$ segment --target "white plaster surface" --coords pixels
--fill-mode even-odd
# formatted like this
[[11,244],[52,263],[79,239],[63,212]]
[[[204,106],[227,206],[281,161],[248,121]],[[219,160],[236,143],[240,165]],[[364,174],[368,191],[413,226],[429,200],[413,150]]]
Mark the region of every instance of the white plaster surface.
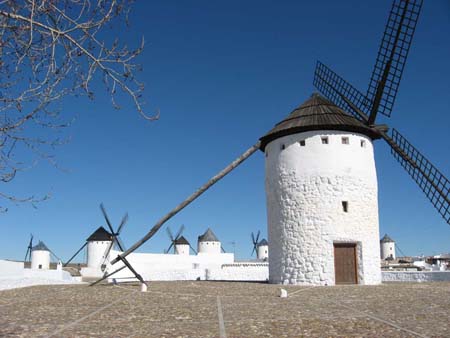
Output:
[[218,269],[211,269],[206,272],[206,276],[207,280],[228,281],[259,281],[263,282],[269,280],[269,268],[268,263],[254,263],[250,262],[248,263],[241,263],[227,264]]
[[24,264],[23,262],[12,261],[4,260],[0,260],[0,278],[4,277],[19,276],[23,276]]
[[221,252],[221,242],[213,241],[200,241],[202,242],[198,242],[198,253],[205,253],[220,254]]
[[269,247],[266,245],[262,245],[257,247],[257,258],[261,260],[267,260],[269,255],[268,253]]
[[19,262],[0,260],[0,290],[10,289],[35,285],[62,284],[71,284],[80,282],[76,279],[72,278],[68,272],[61,270],[48,270],[26,269],[25,270],[23,262]]
[[46,250],[32,250],[31,255],[31,269],[39,269],[48,270],[50,266],[50,252]]
[[383,259],[383,260],[391,256],[391,254],[394,259],[396,258],[395,247],[395,242],[381,242],[380,245],[381,259]]
[[189,245],[185,244],[179,244],[175,245],[175,250],[176,254],[181,255],[189,255],[190,253],[190,249]]
[[[127,259],[136,271],[146,280],[183,280],[183,275],[188,280],[204,279],[205,269],[210,269],[219,268],[224,264],[229,264],[234,262],[234,253],[199,253],[195,255],[161,254],[147,253],[133,253],[127,256]],[[134,278],[134,275],[126,268],[112,276],[115,280]],[[117,269],[124,265],[121,261],[107,268],[109,272]],[[115,257],[121,252],[112,250],[110,257]]]
[[[267,199],[270,283],[295,284],[335,285],[333,242],[349,242],[357,244],[358,283],[363,284],[379,284],[381,280],[377,190],[377,179],[371,138],[364,135],[338,131],[313,131],[281,137],[271,142],[266,146],[266,193]],[[342,201],[348,201],[348,212],[343,211]],[[321,136],[328,136],[329,144],[322,144]],[[342,144],[341,137],[349,137],[349,144]],[[298,143],[302,140],[307,141],[304,147]],[[365,146],[361,147],[361,141],[365,141]]]
[[89,241],[87,247],[87,267],[90,268],[97,269],[95,268],[99,269],[105,260],[105,256],[108,249],[111,244],[111,241]]
[[450,281],[450,271],[389,271],[382,271],[382,282],[418,282],[441,281]]

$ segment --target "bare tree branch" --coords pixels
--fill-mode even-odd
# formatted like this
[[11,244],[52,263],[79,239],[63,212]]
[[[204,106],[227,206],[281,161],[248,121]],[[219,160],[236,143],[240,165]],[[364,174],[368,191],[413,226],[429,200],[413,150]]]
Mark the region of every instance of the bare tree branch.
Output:
[[[66,96],[71,95],[76,97],[86,95],[89,99],[94,99],[94,80],[98,75],[111,97],[113,107],[118,108],[116,97],[120,91],[131,99],[135,108],[144,119],[152,121],[158,119],[159,113],[151,117],[144,112],[142,98],[143,84],[135,78],[135,73],[141,69],[135,62],[136,57],[143,51],[144,39],[136,49],[131,49],[117,40],[112,40],[108,29],[114,25],[115,29],[127,24],[130,1],[126,0],[0,0],[0,183],[10,182],[18,172],[28,169],[29,165],[17,159],[15,155],[17,150],[28,149],[32,155],[29,161],[33,163],[36,158],[45,159],[56,166],[52,150],[67,141],[56,136],[58,130],[68,127],[73,120],[73,115],[62,114],[56,105]],[[35,203],[40,200],[33,197],[19,198],[0,193],[0,199],[16,202],[27,202]]]

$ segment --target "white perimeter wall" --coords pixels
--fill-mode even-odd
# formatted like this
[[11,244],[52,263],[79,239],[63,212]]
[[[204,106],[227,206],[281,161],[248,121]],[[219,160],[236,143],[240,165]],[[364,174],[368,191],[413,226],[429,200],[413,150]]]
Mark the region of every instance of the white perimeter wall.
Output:
[[[336,131],[313,131],[281,137],[269,143],[266,148],[266,193],[267,199],[270,283],[330,285],[335,285],[333,242],[349,242],[357,244],[358,283],[363,284],[377,284],[381,282],[377,191],[377,179],[373,151],[373,145],[369,137],[360,134]],[[348,201],[348,213],[343,212],[342,201]],[[322,144],[321,136],[328,136],[329,144]],[[342,144],[341,137],[349,137],[349,144]],[[305,140],[306,146],[299,145],[300,140]],[[365,141],[365,147],[361,147],[361,141]]]
[[24,267],[24,263],[22,262],[9,261],[5,260],[0,260],[0,278],[5,277],[17,276],[19,277],[23,276]]
[[[219,268],[224,264],[230,264],[234,262],[234,253],[219,253],[215,254],[209,253],[199,253],[195,255],[159,254],[145,253],[133,253],[127,256],[127,259],[136,271],[146,280],[189,280],[204,279],[206,269],[215,269]],[[134,278],[134,275],[126,268],[111,277],[118,280],[123,279]],[[121,261],[109,267],[108,271],[110,272],[124,265]],[[120,252],[112,250],[110,257],[116,257]]]
[[416,282],[439,281],[450,281],[450,271],[422,271],[418,272],[414,271],[382,271],[382,278],[383,282]]

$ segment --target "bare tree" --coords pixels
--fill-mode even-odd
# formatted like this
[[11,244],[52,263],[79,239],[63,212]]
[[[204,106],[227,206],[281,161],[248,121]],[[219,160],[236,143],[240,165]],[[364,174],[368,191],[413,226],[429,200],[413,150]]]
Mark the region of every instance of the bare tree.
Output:
[[[145,115],[141,94],[144,86],[135,78],[135,73],[141,69],[134,61],[143,50],[143,39],[137,49],[131,49],[110,36],[113,28],[115,33],[128,24],[128,12],[130,8],[130,1],[124,0],[15,0],[0,0],[0,182],[5,183],[10,182],[18,172],[33,166],[37,158],[44,158],[56,165],[52,152],[55,146],[65,143],[57,131],[70,125],[73,115],[61,112],[61,99],[68,95],[80,96],[85,95],[93,100],[97,77],[103,81],[102,85],[110,95],[113,107],[120,108],[115,99],[118,95],[130,97],[136,110],[147,120],[154,120],[159,117]],[[0,187],[0,198],[4,201],[21,202],[28,201],[34,203],[47,197],[36,198],[32,196],[21,198],[7,194]],[[16,156],[20,148],[28,149],[32,155],[22,159]],[[7,210],[1,204],[0,210]]]

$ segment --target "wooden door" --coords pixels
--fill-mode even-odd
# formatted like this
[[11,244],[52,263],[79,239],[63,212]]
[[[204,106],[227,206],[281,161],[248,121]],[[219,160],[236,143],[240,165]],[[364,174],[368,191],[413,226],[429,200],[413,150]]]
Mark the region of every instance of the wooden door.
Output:
[[334,252],[335,274],[335,284],[357,284],[357,276],[356,253],[356,244],[348,243],[334,243]]

